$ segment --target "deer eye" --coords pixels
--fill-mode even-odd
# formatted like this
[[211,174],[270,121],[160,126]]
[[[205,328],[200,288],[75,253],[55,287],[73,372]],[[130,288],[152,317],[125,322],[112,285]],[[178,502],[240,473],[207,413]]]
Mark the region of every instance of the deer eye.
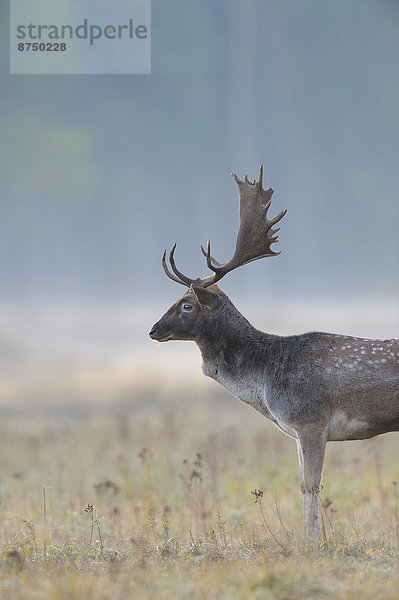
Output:
[[190,312],[193,308],[193,306],[189,304],[186,303],[182,305],[182,309],[183,311]]

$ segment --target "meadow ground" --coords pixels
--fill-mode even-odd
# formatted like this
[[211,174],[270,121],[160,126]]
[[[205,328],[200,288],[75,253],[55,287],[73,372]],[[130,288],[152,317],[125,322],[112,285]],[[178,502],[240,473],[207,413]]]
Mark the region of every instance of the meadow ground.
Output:
[[222,392],[213,396],[196,389],[179,397],[144,396],[135,400],[95,409],[93,405],[64,407],[38,404],[28,410],[3,411],[0,438],[1,472],[0,542],[2,551],[0,566],[0,599],[126,599],[345,598],[398,598],[399,581],[399,499],[398,434],[390,434],[370,441],[329,444],[322,491],[323,538],[320,544],[305,544],[302,535],[302,509],[298,481],[295,443],[258,414]]
[[[130,309],[51,310],[47,307],[28,311],[14,308],[0,312],[0,600],[161,599],[338,599],[399,598],[399,433],[360,442],[328,444],[321,497],[323,534],[320,544],[307,544],[302,537],[302,505],[295,443],[261,416],[200,374],[198,350],[191,344],[154,345],[147,336],[149,326],[162,311],[158,308],[139,315]],[[376,337],[397,335],[399,328],[397,307],[348,308],[326,307],[321,310],[285,306],[246,314],[261,328],[285,334],[316,329]]]

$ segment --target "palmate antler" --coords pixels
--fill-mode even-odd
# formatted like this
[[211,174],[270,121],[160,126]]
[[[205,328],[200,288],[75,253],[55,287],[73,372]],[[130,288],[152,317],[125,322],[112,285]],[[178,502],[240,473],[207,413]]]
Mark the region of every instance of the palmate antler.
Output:
[[282,211],[271,220],[267,220],[267,212],[271,204],[271,198],[274,191],[270,188],[265,191],[262,187],[263,168],[261,164],[258,180],[249,181],[246,175],[243,182],[235,174],[231,174],[239,187],[240,217],[240,222],[234,255],[230,260],[222,264],[216,261],[211,255],[210,240],[208,240],[206,251],[201,245],[201,249],[206,259],[208,268],[212,270],[213,274],[203,279],[192,279],[186,276],[177,269],[174,258],[176,242],[169,253],[169,260],[173,273],[169,270],[166,260],[166,249],[162,258],[162,265],[167,276],[178,283],[188,286],[193,285],[200,287],[207,287],[219,281],[224,275],[242,265],[264,257],[275,256],[281,252],[271,251],[271,244],[278,240],[277,235],[279,228],[272,229],[274,225],[282,219],[287,210]]

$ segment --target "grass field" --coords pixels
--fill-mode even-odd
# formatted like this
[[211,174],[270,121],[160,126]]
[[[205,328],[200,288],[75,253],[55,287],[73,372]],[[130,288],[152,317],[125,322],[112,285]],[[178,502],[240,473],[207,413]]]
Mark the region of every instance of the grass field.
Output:
[[[399,584],[399,503],[397,451],[399,437],[394,433],[371,441],[329,444],[322,495],[323,538],[320,544],[305,544],[302,535],[302,507],[298,483],[295,444],[255,412],[222,392],[214,397],[196,390],[182,398],[143,398],[139,401],[96,411],[92,405],[74,415],[71,409],[67,415],[42,404],[26,414],[3,415],[0,438],[1,466],[1,598],[59,599],[198,598],[398,598]],[[262,498],[250,493],[261,489]]]
[[[138,319],[132,312],[108,311],[54,314],[44,309],[43,313],[0,312],[0,600],[161,599],[344,599],[399,598],[399,434],[389,434],[369,441],[328,444],[322,494],[323,537],[319,544],[305,543],[302,533],[302,508],[295,443],[264,418],[200,374],[198,352],[192,344],[145,345],[149,323],[155,321],[152,312]],[[303,322],[289,324],[294,312],[280,309],[270,320],[278,332],[301,331],[313,327],[373,337],[398,331],[397,310],[370,311],[368,320],[358,311],[317,311],[304,311]],[[346,317],[346,322],[330,322],[332,315]]]

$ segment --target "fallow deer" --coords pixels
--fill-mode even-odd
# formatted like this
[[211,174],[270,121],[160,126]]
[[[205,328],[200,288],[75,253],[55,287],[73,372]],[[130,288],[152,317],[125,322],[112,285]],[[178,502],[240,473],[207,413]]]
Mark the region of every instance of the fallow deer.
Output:
[[262,188],[262,165],[257,181],[241,180],[233,174],[239,189],[240,223],[234,255],[228,262],[221,264],[212,257],[209,239],[206,250],[201,246],[208,268],[214,273],[203,279],[191,279],[179,271],[174,261],[175,243],[169,254],[170,269],[166,263],[166,250],[161,258],[165,274],[174,281],[189,287],[185,295],[174,304],[152,328],[149,335],[156,341],[193,340],[198,345],[203,359],[202,372],[220,383],[234,395],[274,422],[282,431],[296,439],[299,459],[300,485],[304,500],[305,536],[318,539],[320,532],[318,517],[318,501],[326,441],[366,439],[387,432],[399,430],[399,339],[375,340],[319,332],[283,337],[262,332],[254,328],[215,284],[226,274],[242,265],[261,258],[280,254],[271,250],[271,245],[277,241],[277,230],[272,227],[282,219],[286,210],[270,220],[266,217],[274,190]]

